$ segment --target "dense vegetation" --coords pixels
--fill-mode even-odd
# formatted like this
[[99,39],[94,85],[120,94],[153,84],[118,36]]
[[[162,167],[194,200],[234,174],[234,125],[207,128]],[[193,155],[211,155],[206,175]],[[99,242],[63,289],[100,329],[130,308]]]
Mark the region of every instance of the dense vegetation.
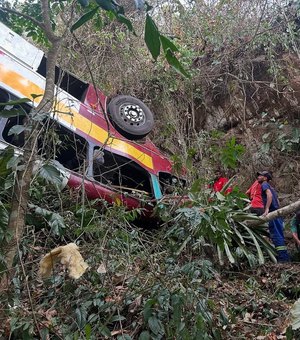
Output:
[[[228,0],[212,1],[198,1],[184,3],[159,1],[149,11],[161,34],[176,44],[180,65],[171,63],[164,53],[154,62],[144,40],[144,13],[132,10],[132,2],[122,1],[137,35],[132,34],[129,23],[115,20],[118,16],[102,11],[65,38],[58,61],[60,65],[87,81],[93,81],[110,96],[121,93],[134,95],[145,101],[156,114],[156,126],[150,137],[170,156],[179,170],[183,164],[187,170],[187,186],[181,193],[189,196],[189,203],[184,206],[162,203],[156,207],[160,223],[139,221],[140,211],[127,212],[120,204],[110,207],[104,202],[88,202],[83,192],[59,191],[55,185],[56,175],[52,168],[47,168],[30,182],[28,208],[24,232],[17,245],[18,250],[10,285],[1,291],[1,337],[16,339],[238,339],[251,338],[264,339],[297,338],[297,330],[291,329],[290,308],[299,295],[298,262],[279,266],[274,263],[274,250],[267,240],[264,226],[251,228],[244,220],[256,219],[245,211],[247,200],[243,193],[254,178],[255,170],[272,167],[282,204],[287,204],[297,200],[299,185],[299,69],[299,1]],[[53,248],[72,242],[77,244],[90,269],[79,279],[71,280],[64,268],[57,266],[50,279],[43,281],[37,275],[40,258]],[[0,169],[1,182],[0,239],[2,245],[9,243],[12,236],[7,232],[15,174],[19,166],[9,149],[1,158]],[[1,12],[1,19],[17,31],[27,33],[43,50],[48,48],[45,36],[24,18],[17,18]],[[230,175],[236,174],[234,191],[229,195],[211,193],[207,186],[220,166]],[[38,7],[33,0],[14,7],[34,16]],[[63,27],[65,16],[56,16],[58,32]],[[5,258],[1,252],[1,272],[6,273]],[[81,15],[94,9],[77,7]],[[53,1],[53,9],[66,10]],[[191,77],[183,77],[186,71]]]

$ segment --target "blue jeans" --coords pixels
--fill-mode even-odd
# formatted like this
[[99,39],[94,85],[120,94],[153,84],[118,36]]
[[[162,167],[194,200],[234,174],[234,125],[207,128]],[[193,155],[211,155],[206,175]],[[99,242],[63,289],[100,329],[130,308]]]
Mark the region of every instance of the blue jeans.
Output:
[[279,217],[269,222],[269,229],[270,237],[274,245],[277,252],[277,258],[278,262],[286,262],[290,261],[290,258],[285,245],[284,234],[283,229],[284,231],[283,218]]

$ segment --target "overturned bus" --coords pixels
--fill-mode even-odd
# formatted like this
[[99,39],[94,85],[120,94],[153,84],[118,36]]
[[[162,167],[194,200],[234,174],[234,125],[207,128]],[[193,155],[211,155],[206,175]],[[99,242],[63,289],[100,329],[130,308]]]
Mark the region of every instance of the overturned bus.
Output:
[[[122,95],[110,99],[92,85],[84,82],[57,67],[55,78],[55,103],[52,111],[44,123],[48,131],[39,135],[38,151],[42,158],[55,160],[63,166],[59,169],[64,175],[64,185],[73,188],[80,189],[84,184],[84,191],[89,199],[101,198],[109,203],[120,202],[130,209],[144,207],[150,212],[152,208],[153,203],[162,198],[165,188],[178,180],[172,173],[172,164],[149,139],[145,137],[151,130],[154,123],[152,113],[144,103],[134,97]],[[30,102],[22,104],[22,109],[29,113],[33,106],[37,106],[45,90],[46,58],[43,52],[4,25],[0,23],[0,103],[9,103],[5,106],[1,106],[0,110],[14,108],[9,102],[21,98],[35,98]],[[12,133],[15,126],[23,125],[24,116],[5,117],[0,118],[0,148],[4,150],[9,144],[21,149],[24,145],[24,133],[16,134]]]

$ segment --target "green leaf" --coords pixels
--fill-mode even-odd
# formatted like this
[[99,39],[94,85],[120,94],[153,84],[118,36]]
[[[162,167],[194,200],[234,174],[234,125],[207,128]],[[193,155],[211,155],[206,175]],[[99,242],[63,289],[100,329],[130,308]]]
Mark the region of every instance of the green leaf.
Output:
[[46,327],[43,328],[40,330],[41,340],[45,340],[49,339],[49,332],[48,328],[44,328]]
[[157,302],[156,301],[155,299],[151,299],[147,300],[147,301],[144,306],[143,313],[144,318],[146,322],[147,322],[151,315],[152,315],[153,307],[152,309],[153,305]]
[[187,237],[181,245],[179,249],[177,250],[175,254],[176,256],[180,255],[184,248],[186,248],[187,245],[191,239],[192,238],[191,235],[188,235]]
[[28,206],[33,213],[37,215],[41,216],[47,221],[49,226],[51,227],[51,231],[56,235],[57,235],[61,236],[62,232],[62,230],[66,228],[62,216],[57,213],[52,212],[46,209],[44,209],[36,205],[32,204],[28,204]]
[[234,264],[235,262],[235,260],[232,254],[226,241],[224,239],[224,248],[229,261],[230,261],[230,263]]
[[151,331],[156,335],[163,335],[164,333],[164,328],[160,320],[153,316],[151,317],[150,317],[148,321],[148,325]]
[[90,324],[88,324],[90,323],[86,324],[84,328],[85,332],[85,338],[86,340],[90,340],[91,339],[92,329]]
[[189,78],[191,77],[185,70],[181,64],[170,49],[168,49],[165,55],[166,58],[169,64],[180,74],[187,78]]
[[122,14],[118,14],[117,17],[118,21],[126,25],[129,31],[133,32],[134,35],[136,35],[135,30],[134,32],[133,26],[131,22],[127,17]]
[[127,334],[122,334],[124,335],[119,335],[117,338],[117,340],[132,340],[132,337]]
[[38,175],[42,178],[48,182],[53,184],[59,187],[60,186],[62,185],[62,180],[63,180],[61,172],[55,167],[57,166],[50,164],[52,163],[48,163],[43,165],[42,166],[39,170]]
[[89,0],[77,0],[79,4],[83,7],[87,7],[89,4]]
[[[2,230],[6,232],[4,233],[8,233],[7,229],[8,221],[9,217],[8,212],[6,208],[2,202],[0,200],[0,230]],[[0,236],[0,241],[2,241],[1,238]],[[5,236],[4,237],[5,239]]]
[[160,35],[160,39],[164,52],[166,53],[168,49],[169,49],[174,52],[178,52],[178,49],[172,41],[168,38],[166,36]]
[[83,308],[76,308],[75,312],[77,324],[78,324],[79,328],[83,328],[85,326],[86,322],[87,311]]
[[293,340],[294,338],[293,333],[294,333],[291,326],[287,327],[285,334],[286,338],[286,340]]
[[217,243],[217,251],[220,264],[222,266],[224,265],[223,254],[223,253],[219,245]]
[[95,0],[98,5],[103,9],[107,11],[111,11],[116,13],[118,12],[118,8],[116,4],[113,1],[109,0]]
[[25,130],[30,131],[30,129],[25,127],[22,125],[14,125],[8,132],[8,136],[13,135],[18,135],[25,131]]
[[274,263],[277,263],[277,260],[275,256],[276,252],[274,248],[264,237],[257,233],[253,230],[253,232],[258,240],[264,247],[268,253],[271,259]]
[[34,99],[39,98],[37,97],[41,97],[44,95],[42,94],[37,94],[39,95],[35,94],[31,94],[30,96]]
[[12,170],[8,169],[8,164],[10,160],[14,157],[14,151],[13,147],[9,147],[5,149],[0,151],[0,177],[2,178],[7,176],[11,171]]
[[103,325],[101,325],[99,331],[100,334],[106,337],[111,338],[112,336],[110,331],[107,326]]
[[0,117],[8,118],[11,117],[22,116],[26,115],[26,112],[21,108],[13,108],[15,109],[5,110],[1,110],[0,113]]
[[97,12],[99,8],[100,7],[95,7],[95,8],[88,12],[83,15],[78,21],[73,24],[71,28],[71,32],[75,31],[77,29],[87,22],[88,21],[93,18],[93,17]]
[[153,8],[153,6],[149,5],[150,4],[146,1],[145,0],[146,12],[147,12],[151,11]]
[[0,106],[13,105],[11,106],[24,103],[31,102],[31,99],[27,98],[22,98],[15,100],[4,103],[0,103]]
[[103,22],[101,17],[98,12],[96,18],[94,18],[94,26],[96,30],[101,30],[103,27]]
[[249,227],[248,228],[245,224],[241,223],[248,232],[252,239],[256,247],[258,255],[259,261],[260,264],[264,264],[265,261],[264,258],[261,248],[259,245],[255,236]]
[[157,59],[160,53],[160,35],[158,29],[156,25],[150,16],[147,14],[146,18],[145,29],[145,36],[144,38],[147,46],[154,60],[158,60]]
[[114,315],[111,319],[110,321],[113,322],[126,320],[126,318],[124,316],[120,315]]
[[219,201],[224,201],[225,200],[225,196],[220,193],[221,192],[217,192],[215,193]]
[[235,221],[247,221],[245,220],[261,221],[262,224],[266,223],[266,222],[262,220],[259,216],[254,215],[250,213],[242,212],[238,212],[232,215],[232,219]]

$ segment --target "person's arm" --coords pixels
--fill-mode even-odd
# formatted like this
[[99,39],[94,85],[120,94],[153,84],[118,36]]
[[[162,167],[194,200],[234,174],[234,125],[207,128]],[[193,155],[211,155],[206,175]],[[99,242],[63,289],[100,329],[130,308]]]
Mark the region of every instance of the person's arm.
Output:
[[290,229],[292,233],[292,235],[296,243],[296,244],[300,246],[300,242],[297,231],[297,221],[295,217],[293,217],[290,223]]
[[300,246],[300,241],[298,237],[298,234],[294,232],[293,231],[292,235],[296,243],[296,244]]
[[271,205],[273,196],[272,197],[272,193],[270,189],[266,189],[265,193],[266,192],[267,199],[265,207],[265,210],[263,216],[265,216],[269,213],[269,209]]

